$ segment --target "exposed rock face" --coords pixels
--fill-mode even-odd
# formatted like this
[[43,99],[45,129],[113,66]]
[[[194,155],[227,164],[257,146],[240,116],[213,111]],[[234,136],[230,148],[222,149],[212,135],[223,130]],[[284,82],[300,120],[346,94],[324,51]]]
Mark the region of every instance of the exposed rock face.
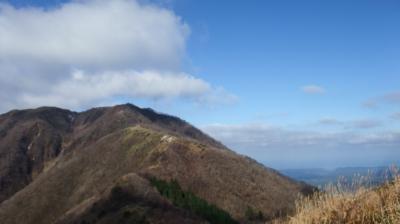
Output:
[[129,104],[112,107],[96,108],[80,113],[54,108],[41,108],[33,110],[13,111],[0,116],[0,202],[0,223],[74,223],[89,220],[88,223],[110,223],[110,220],[131,221],[147,223],[158,223],[166,217],[173,223],[203,223],[200,218],[176,208],[160,196],[148,183],[145,177],[153,176],[165,180],[176,179],[183,188],[229,212],[236,219],[243,221],[246,209],[250,207],[257,211],[262,211],[266,218],[291,211],[298,193],[309,193],[313,189],[305,184],[296,182],[243,156],[234,153],[221,144],[179,118],[156,113],[150,109],[142,109]]

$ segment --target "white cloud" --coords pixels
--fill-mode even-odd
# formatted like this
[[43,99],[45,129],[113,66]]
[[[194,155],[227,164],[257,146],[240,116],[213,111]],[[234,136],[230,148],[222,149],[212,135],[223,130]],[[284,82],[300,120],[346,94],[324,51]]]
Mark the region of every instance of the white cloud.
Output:
[[352,122],[349,126],[351,128],[368,129],[375,128],[383,125],[381,121],[374,119],[359,119],[361,120],[356,120]]
[[189,26],[170,11],[153,6],[141,5],[135,1],[125,0],[115,0],[111,1],[99,0],[77,1],[65,4],[58,8],[51,10],[45,10],[38,8],[27,8],[17,9],[5,4],[0,4],[0,59],[5,60],[23,60],[79,66],[98,67],[134,67],[138,69],[145,68],[157,69],[162,68],[177,68],[184,54],[186,39],[189,32]]
[[322,87],[315,85],[309,85],[301,87],[301,89],[304,93],[311,94],[321,94],[325,93],[325,89]]
[[392,92],[387,94],[382,97],[383,99],[389,103],[400,104],[400,91],[395,91],[397,92]]
[[384,125],[385,124],[381,121],[376,119],[367,118],[363,119],[349,120],[344,121],[333,118],[322,118],[324,119],[320,119],[317,123],[321,125],[327,125],[332,126],[341,127],[345,129],[371,129],[380,127]]
[[400,133],[382,133],[378,134],[360,133],[355,133],[347,131],[328,132],[308,131],[304,131],[292,130],[280,127],[267,126],[258,124],[232,125],[227,125],[216,124],[203,127],[203,130],[218,139],[228,144],[234,144],[238,145],[243,144],[247,145],[249,149],[254,148],[258,148],[264,146],[269,146],[283,148],[293,147],[298,148],[306,146],[314,146],[322,148],[326,147],[339,146],[346,144],[356,144],[360,143],[367,144],[381,144],[400,143]]
[[319,124],[326,125],[339,125],[343,124],[342,122],[334,118],[326,117],[328,118],[323,118],[318,121]]
[[273,167],[329,167],[355,165],[355,164],[363,166],[374,165],[381,165],[380,162],[384,163],[399,158],[400,152],[398,149],[400,145],[400,132],[391,131],[369,132],[362,133],[346,130],[331,132],[315,131],[293,130],[288,128],[256,124],[229,125],[213,124],[214,125],[203,126],[202,130],[219,140],[231,148],[243,154],[248,155]]
[[371,98],[362,103],[363,106],[367,108],[372,109],[376,108],[381,105],[388,104],[396,105],[400,105],[400,91],[393,91],[377,97]]
[[31,8],[15,8],[7,4],[0,4],[0,100],[2,100],[0,111],[16,108],[47,105],[81,109],[93,106],[99,102],[110,101],[116,97],[141,98],[153,100],[181,98],[206,103],[231,101],[232,96],[220,87],[215,87],[203,80],[181,71],[182,63],[185,58],[186,43],[190,28],[182,19],[169,10],[156,5],[144,4],[134,0],[80,0],[70,2],[51,9]]
[[103,72],[99,74],[86,74],[82,71],[76,71],[71,74],[70,78],[50,87],[42,94],[33,95],[31,94],[25,94],[21,96],[22,103],[32,106],[37,106],[46,101],[52,105],[60,106],[77,107],[87,103],[103,101],[116,96],[125,97],[144,98],[157,100],[162,99],[182,98],[191,99],[197,101],[203,100],[205,96],[213,95],[215,90],[207,82],[184,73],[179,74],[171,73],[165,73],[154,71],[149,71],[139,72],[135,71],[113,72]]
[[362,106],[369,109],[373,109],[377,108],[378,104],[375,100],[368,100],[364,102],[363,101]]

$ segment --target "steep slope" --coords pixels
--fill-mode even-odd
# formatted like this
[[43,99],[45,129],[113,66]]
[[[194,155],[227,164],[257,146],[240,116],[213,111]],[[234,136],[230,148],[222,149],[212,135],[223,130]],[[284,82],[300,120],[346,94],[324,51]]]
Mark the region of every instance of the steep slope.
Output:
[[59,224],[88,223],[117,223],[121,224],[126,223],[135,223],[139,224],[152,223],[156,224],[161,223],[171,224],[176,223],[186,223],[190,224],[201,223],[206,223],[202,219],[175,207],[162,197],[154,190],[146,179],[142,178],[135,174],[128,174],[119,179],[115,185],[101,194],[94,196],[71,209],[55,222]]
[[[293,210],[296,197],[299,193],[310,193],[312,188],[285,177],[273,170],[265,167],[246,157],[238,155],[182,120],[171,116],[159,114],[149,109],[143,109],[130,105],[121,105],[113,107],[92,109],[81,114],[55,108],[40,108],[35,110],[15,111],[0,116],[0,164],[7,164],[0,167],[0,195],[5,199],[0,206],[0,220],[4,223],[50,223],[73,220],[88,216],[98,204],[116,203],[110,191],[126,175],[136,176],[129,186],[134,189],[143,185],[143,180],[149,177],[155,177],[166,180],[176,179],[183,188],[229,212],[236,219],[243,220],[246,210],[250,207],[256,211],[261,211],[267,219]],[[142,195],[140,201],[142,208],[152,204],[156,208],[166,203],[159,199],[154,202]],[[168,210],[176,221],[182,215],[180,210],[171,205]],[[145,217],[153,217],[154,222],[161,213],[155,209]],[[65,219],[72,210],[75,218]],[[113,215],[121,214],[117,205]],[[95,205],[88,205],[87,201],[98,201]],[[149,191],[154,189],[146,186]],[[199,220],[193,217],[189,220]]]
[[6,199],[25,186],[35,178],[44,168],[46,164],[56,157],[60,153],[63,141],[63,136],[68,132],[71,127],[71,118],[75,113],[64,110],[47,108],[41,108],[36,110],[12,111],[6,114],[0,116],[0,202]]

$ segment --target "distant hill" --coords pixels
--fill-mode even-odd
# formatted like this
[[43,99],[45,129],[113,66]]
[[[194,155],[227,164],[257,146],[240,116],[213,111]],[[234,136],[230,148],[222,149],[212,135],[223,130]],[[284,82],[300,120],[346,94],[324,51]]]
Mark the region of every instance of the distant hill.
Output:
[[14,110],[0,116],[0,223],[14,224],[83,223],[221,223],[244,222],[249,219],[257,218],[265,220],[292,212],[295,206],[295,200],[299,194],[310,194],[314,188],[285,176],[274,170],[266,167],[249,158],[235,153],[181,119],[171,116],[157,113],[150,109],[142,109],[130,104],[97,108],[78,113],[63,109],[48,107],[26,110]]
[[357,179],[361,176],[366,178],[365,183],[371,185],[378,185],[384,183],[386,180],[391,178],[391,173],[389,167],[346,167],[342,168],[338,168],[333,170],[319,169],[291,169],[279,170],[284,174],[294,179],[308,183],[313,185],[322,187],[330,183],[336,183],[339,179],[343,182],[352,183],[353,180]]

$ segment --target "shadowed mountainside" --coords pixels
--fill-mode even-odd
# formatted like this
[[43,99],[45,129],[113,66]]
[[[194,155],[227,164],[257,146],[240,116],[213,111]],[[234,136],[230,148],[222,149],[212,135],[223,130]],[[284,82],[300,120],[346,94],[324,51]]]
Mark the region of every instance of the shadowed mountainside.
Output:
[[313,191],[312,187],[288,178],[271,169],[265,167],[251,159],[234,153],[221,144],[179,118],[157,113],[150,109],[144,109],[128,104],[111,107],[96,108],[79,113],[61,109],[45,107],[31,110],[16,110],[0,115],[0,203],[0,220],[5,223],[109,223],[113,220],[119,223],[204,223],[203,219],[176,207],[163,197],[150,184],[147,178],[152,177],[164,180],[177,180],[183,189],[190,192],[228,212],[237,220],[244,220],[247,208],[262,212],[267,219],[293,211],[295,200],[299,193],[307,194]]

